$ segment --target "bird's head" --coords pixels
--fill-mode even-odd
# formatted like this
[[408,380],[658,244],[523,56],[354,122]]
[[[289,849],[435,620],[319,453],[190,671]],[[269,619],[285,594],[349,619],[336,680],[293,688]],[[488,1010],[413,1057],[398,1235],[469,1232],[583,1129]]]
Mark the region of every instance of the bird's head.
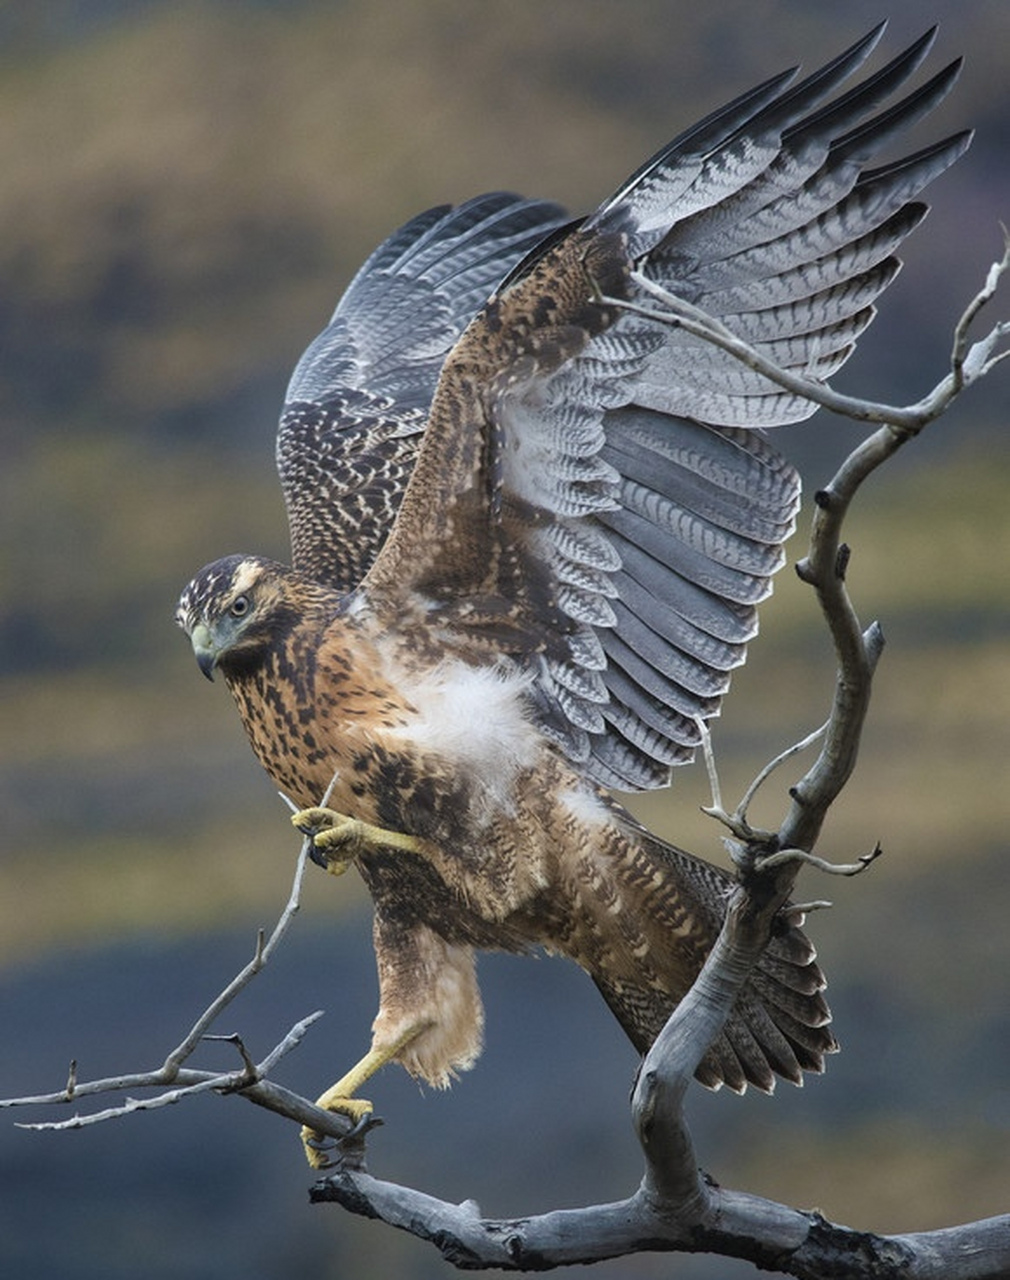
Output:
[[232,555],[206,565],[182,592],[176,614],[176,621],[189,637],[200,669],[209,680],[218,666],[224,666],[225,670],[257,665],[291,612],[287,596],[287,580],[292,572],[276,562],[261,557]]

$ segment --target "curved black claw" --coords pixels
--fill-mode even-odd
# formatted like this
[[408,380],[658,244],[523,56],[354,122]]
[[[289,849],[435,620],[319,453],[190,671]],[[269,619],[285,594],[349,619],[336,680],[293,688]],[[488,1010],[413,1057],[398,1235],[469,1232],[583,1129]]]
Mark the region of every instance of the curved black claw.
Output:
[[317,1167],[328,1170],[358,1172],[365,1172],[366,1137],[373,1129],[384,1125],[383,1119],[373,1113],[366,1113],[340,1138],[320,1135],[305,1139],[306,1144],[323,1157],[324,1161]]

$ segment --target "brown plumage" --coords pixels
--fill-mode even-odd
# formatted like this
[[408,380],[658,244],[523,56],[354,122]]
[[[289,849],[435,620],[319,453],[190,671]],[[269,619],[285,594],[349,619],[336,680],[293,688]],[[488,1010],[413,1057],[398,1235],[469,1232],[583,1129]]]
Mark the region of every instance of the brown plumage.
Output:
[[[787,366],[826,376],[844,362],[898,264],[891,253],[924,214],[914,196],[965,149],[965,134],[873,171],[864,167],[878,149],[942,98],[956,77],[956,64],[873,116],[926,56],[928,36],[860,85],[823,104],[870,52],[879,30],[795,88],[777,76],[670,143],[590,218],[566,225],[557,207],[498,194],[420,216],[373,253],[292,377],[277,449],[291,526],[294,568],[243,555],[212,563],[185,590],[178,613],[206,674],[219,669],[234,696],[256,754],[278,786],[309,810],[333,784],[328,813],[312,813],[319,859],[337,871],[353,861],[373,896],[380,998],[371,1051],[323,1100],[336,1108],[389,1057],[434,1084],[444,1084],[480,1053],[482,1014],[473,966],[474,950],[543,948],[569,956],[589,972],[636,1047],[644,1051],[693,980],[718,931],[730,882],[727,874],[658,840],[621,809],[604,789],[661,786],[698,743],[698,720],[714,715],[749,639],[798,508],[797,475],[755,430],[808,416],[814,407],[685,335],[620,307],[620,300],[645,301],[635,271],[696,303]],[[771,1088],[775,1074],[797,1081],[835,1047],[813,950],[803,934],[784,922],[698,1074],[706,1084]]]

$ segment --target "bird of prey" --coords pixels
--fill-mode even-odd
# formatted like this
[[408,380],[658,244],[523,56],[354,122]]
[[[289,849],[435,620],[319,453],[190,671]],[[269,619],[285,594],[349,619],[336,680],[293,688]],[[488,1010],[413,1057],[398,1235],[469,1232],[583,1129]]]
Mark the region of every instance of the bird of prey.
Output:
[[[727,873],[662,841],[631,817],[610,794],[663,786],[699,743],[699,723],[715,715],[749,640],[798,510],[799,480],[763,430],[809,417],[815,407],[698,339],[627,304],[662,308],[649,283],[698,306],[783,367],[824,380],[845,362],[899,265],[893,252],[927,212],[917,195],[968,146],[966,132],[890,161],[879,153],[942,100],[959,72],[955,62],[909,92],[902,89],[928,53],[931,32],[874,74],[845,87],[879,39],[881,27],[805,80],[781,74],[716,111],[661,149],[591,215],[571,221],[557,205],[498,193],[422,213],[388,238],[365,263],[293,373],[280,423],[277,456],[293,546],[291,567],[254,555],[232,555],[206,566],[183,592],[178,614],[204,674],[222,673],[255,752],[276,785],[304,809],[295,822],[313,835],[315,860],[337,873],[354,864],[372,895],[380,1000],[370,1049],[319,1102],[358,1117],[371,1106],[356,1093],[390,1059],[437,1087],[474,1062],[481,1049],[483,1013],[475,973],[475,951],[544,949],[573,959],[590,975],[639,1052],[647,1049],[699,971],[719,929],[732,880]],[[705,1085],[770,1090],[777,1075],[798,1083],[836,1047],[812,946],[794,922],[784,919],[697,1074]]]

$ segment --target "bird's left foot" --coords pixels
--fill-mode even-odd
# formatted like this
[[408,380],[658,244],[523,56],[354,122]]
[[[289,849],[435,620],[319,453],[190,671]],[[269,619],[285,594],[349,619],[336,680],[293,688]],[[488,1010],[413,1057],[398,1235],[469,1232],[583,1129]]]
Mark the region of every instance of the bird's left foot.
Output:
[[[333,1166],[329,1153],[334,1147],[334,1140],[326,1137],[307,1126],[301,1128],[301,1139],[308,1164],[315,1170],[323,1170]],[[333,1097],[332,1090],[318,1100],[317,1104],[327,1110],[348,1116],[355,1128],[373,1112],[373,1104],[368,1100],[349,1097]]]
[[341,875],[362,851],[370,847],[383,847],[415,852],[420,844],[416,837],[378,827],[324,807],[312,807],[293,814],[291,821],[302,834],[311,837],[313,845],[312,859],[333,875]]
[[[374,1045],[357,1064],[317,1099],[316,1106],[324,1110],[347,1115],[358,1126],[366,1122],[373,1109],[372,1102],[353,1096],[380,1068],[393,1059],[422,1032],[431,1026],[431,1022],[415,1022],[404,1027],[397,1036],[383,1044]],[[301,1135],[307,1161],[313,1169],[322,1169],[330,1166],[329,1152],[334,1144],[308,1127],[303,1127]]]

